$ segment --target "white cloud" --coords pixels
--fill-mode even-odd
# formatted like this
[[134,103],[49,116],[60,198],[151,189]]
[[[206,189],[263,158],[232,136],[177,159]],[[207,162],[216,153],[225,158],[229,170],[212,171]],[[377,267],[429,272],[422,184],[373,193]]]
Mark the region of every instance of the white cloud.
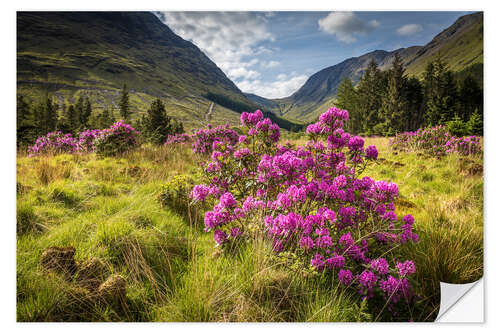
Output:
[[415,34],[422,31],[423,29],[421,25],[419,24],[406,24],[408,25],[401,26],[401,27],[397,29],[397,33],[403,36],[407,36]]
[[265,41],[274,41],[274,36],[267,30],[266,17],[262,14],[247,12],[156,12],[157,16],[178,35],[193,42],[233,80],[240,79],[252,80],[256,79],[261,75],[257,71],[248,69],[258,63],[258,59],[246,60],[248,57],[257,55],[261,53],[271,53],[272,51],[257,43]]
[[377,20],[372,20],[368,22],[363,21],[356,16],[353,12],[331,12],[325,17],[318,20],[319,29],[327,33],[335,35],[339,40],[348,43],[356,42],[355,34],[366,34],[372,31],[381,25]]
[[309,76],[305,75],[289,76],[285,74],[279,74],[275,82],[263,82],[260,80],[247,80],[241,81],[236,83],[241,90],[247,93],[252,93],[263,97],[270,98],[280,98],[289,96],[300,88],[307,80]]
[[229,69],[228,74],[229,77],[236,79],[240,78],[249,79],[256,79],[261,76],[259,75],[261,74],[256,71],[252,70],[249,70],[244,67],[241,67],[237,68],[233,68]]
[[272,60],[268,62],[261,62],[261,66],[264,68],[269,69],[277,67],[280,65],[280,62]]
[[281,80],[282,81],[286,79],[287,78],[287,74],[282,73],[277,76],[278,80]]

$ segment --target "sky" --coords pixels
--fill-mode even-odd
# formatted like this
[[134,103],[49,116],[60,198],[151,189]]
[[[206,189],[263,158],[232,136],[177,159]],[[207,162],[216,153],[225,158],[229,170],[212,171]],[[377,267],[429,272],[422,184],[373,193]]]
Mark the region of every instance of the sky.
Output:
[[251,93],[268,98],[280,98],[289,96],[299,89],[311,75],[325,68],[339,63],[351,57],[356,57],[375,50],[391,51],[403,47],[428,44],[433,37],[453,23],[457,18],[470,12],[423,11],[419,12],[365,12],[159,12],[155,13],[165,24],[181,37],[194,43],[245,93]]

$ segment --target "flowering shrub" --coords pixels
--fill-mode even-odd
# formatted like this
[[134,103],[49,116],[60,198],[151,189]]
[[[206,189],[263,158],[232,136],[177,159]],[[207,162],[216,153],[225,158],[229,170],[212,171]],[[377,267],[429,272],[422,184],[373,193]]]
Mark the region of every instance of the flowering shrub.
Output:
[[390,144],[393,150],[404,151],[420,151],[437,156],[442,156],[449,153],[458,153],[464,155],[476,154],[481,152],[480,142],[480,138],[476,136],[464,137],[461,138],[453,136],[447,132],[445,125],[441,125],[431,128],[419,129],[414,132],[406,132],[397,134],[390,142]]
[[96,138],[97,138],[101,135],[102,131],[98,129],[94,129],[92,130],[86,130],[80,133],[79,136],[79,150],[85,152],[94,152],[95,150],[95,145],[94,145]]
[[224,125],[226,126],[218,126],[214,128],[209,124],[207,129],[202,129],[192,135],[193,145],[192,143],[192,148],[195,153],[202,154],[210,154],[213,149],[213,144],[215,141],[228,144],[233,145],[237,142],[238,138],[238,134],[234,130],[230,129],[229,124]]
[[122,121],[119,121],[114,123],[111,127],[101,131],[94,141],[94,148],[96,152],[101,155],[107,155],[105,156],[120,154],[138,146],[138,132],[132,127]]
[[229,124],[222,126],[218,126],[214,128],[209,124],[206,129],[202,129],[191,135],[185,133],[174,135],[169,135],[164,145],[177,144],[181,144],[192,143],[192,149],[194,153],[205,155],[210,155],[213,151],[215,142],[218,144],[226,144],[233,145],[237,143],[239,137],[238,133],[230,128]]
[[51,132],[44,136],[38,137],[34,145],[28,148],[29,156],[33,156],[46,153],[51,153],[55,154],[62,153],[91,152],[96,152],[102,155],[113,155],[124,152],[137,146],[138,144],[138,132],[129,125],[121,121],[113,124],[110,128],[102,130],[97,129],[87,130],[79,133],[79,139],[73,138],[71,134],[64,134],[60,131]]
[[192,138],[189,134],[185,133],[181,133],[181,134],[172,135],[168,135],[165,145],[178,144],[184,144],[192,142]]
[[481,153],[480,137],[476,136],[470,136],[468,137],[451,137],[449,141],[445,145],[447,153],[457,153],[463,155],[472,155]]
[[44,136],[38,137],[34,145],[29,147],[28,150],[29,156],[33,156],[41,154],[52,153],[52,154],[67,153],[71,153],[75,152],[79,149],[79,145],[77,139],[73,138],[71,134],[64,134],[60,131],[53,132],[49,132]]
[[[413,295],[410,288],[409,277],[416,271],[413,262],[400,260],[392,250],[402,244],[419,241],[413,229],[414,218],[409,214],[398,221],[394,203],[398,195],[398,185],[360,176],[367,164],[379,156],[375,146],[364,147],[363,139],[345,132],[342,128],[349,118],[348,111],[331,108],[319,117],[319,121],[309,126],[306,130],[311,139],[303,146],[295,147],[289,143],[279,145],[280,129],[268,119],[264,119],[260,111],[241,114],[243,133],[235,143],[213,140],[210,159],[203,168],[208,183],[193,187],[191,195],[195,202],[214,203],[212,210],[206,212],[204,217],[205,231],[213,232],[215,243],[223,248],[240,238],[256,233],[264,235],[271,240],[274,251],[279,255],[291,254],[299,260],[295,264],[302,269],[335,275],[341,284],[357,288],[364,299],[372,298],[375,292],[386,297],[391,308],[401,300],[411,301]],[[199,142],[206,148],[209,142]]]

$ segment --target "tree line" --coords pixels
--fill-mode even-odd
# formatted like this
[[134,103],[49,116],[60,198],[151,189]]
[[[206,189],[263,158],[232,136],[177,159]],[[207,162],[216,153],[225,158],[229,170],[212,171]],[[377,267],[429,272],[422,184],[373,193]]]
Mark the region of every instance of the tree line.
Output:
[[379,70],[373,57],[356,87],[349,78],[345,78],[338,87],[336,106],[350,111],[350,120],[347,126],[349,132],[368,135],[393,135],[400,132],[413,131],[419,128],[443,124],[447,125],[450,132],[455,135],[482,135],[483,121],[483,91],[478,81],[470,71],[460,75],[449,70],[446,64],[440,56],[427,64],[422,80],[406,75],[404,67],[400,57],[396,52],[390,69],[386,71]]
[[[89,98],[80,96],[75,103],[69,105],[56,103],[51,95],[46,93],[37,101],[33,102],[21,94],[17,96],[17,147],[34,144],[37,137],[44,135],[52,131],[59,130],[64,133],[76,134],[87,129],[102,129],[110,127],[116,120],[113,109],[109,106],[100,112],[94,112]],[[133,126],[142,133],[145,140],[156,144],[161,144],[165,142],[169,134],[184,133],[184,128],[182,123],[168,116],[163,102],[159,99],[155,99],[151,104],[147,112],[133,122]],[[128,89],[125,84],[121,90],[120,99],[118,105],[119,117],[127,122],[131,122],[131,108]]]
[[[209,92],[204,95],[204,97],[213,102],[219,105],[239,113],[248,112],[252,112],[259,108],[257,105],[236,101],[229,97],[224,95],[218,94],[211,92]],[[260,108],[263,113],[264,117],[269,118],[281,128],[285,129],[292,132],[298,132],[304,130],[306,126],[302,124],[299,124],[289,120],[279,117],[274,113],[269,111],[264,108]]]

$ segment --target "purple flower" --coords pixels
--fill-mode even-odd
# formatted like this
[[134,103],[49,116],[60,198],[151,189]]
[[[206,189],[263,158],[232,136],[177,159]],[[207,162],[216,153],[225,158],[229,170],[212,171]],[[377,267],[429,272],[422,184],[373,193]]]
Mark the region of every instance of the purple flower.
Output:
[[225,192],[220,198],[220,204],[221,208],[232,208],[236,206],[236,201],[233,196],[230,192]]
[[236,238],[242,235],[243,233],[239,227],[235,227],[231,229],[231,237]]
[[304,237],[302,237],[299,242],[299,246],[309,251],[310,250],[313,248],[314,248],[314,242],[312,238],[308,236]]
[[406,260],[404,263],[397,262],[396,267],[400,276],[404,277],[408,275],[414,274],[416,271],[413,261]]
[[329,269],[340,268],[342,268],[345,264],[345,258],[341,255],[335,255],[325,260],[327,261],[325,261]]
[[202,185],[197,185],[193,187],[193,189],[190,194],[190,197],[198,201],[204,201],[206,197],[210,194],[210,189],[208,186]]
[[366,157],[370,159],[377,159],[378,155],[378,151],[376,147],[377,146],[371,145],[367,147],[365,151]]
[[361,137],[357,136],[350,138],[348,142],[348,146],[351,151],[358,151],[362,150],[364,145],[364,141]]
[[388,274],[389,270],[389,266],[385,258],[379,258],[371,261],[370,264],[371,269],[378,273],[382,275]]
[[227,239],[227,234],[224,232],[218,229],[217,228],[214,232],[214,239],[217,244],[220,245],[226,241]]
[[324,270],[325,266],[324,258],[321,254],[317,253],[313,256],[313,257],[311,261],[311,265],[316,268],[320,272]]
[[342,269],[341,269],[338,274],[338,278],[340,282],[347,286],[350,285],[353,279],[353,275],[351,271],[347,269],[346,270]]

